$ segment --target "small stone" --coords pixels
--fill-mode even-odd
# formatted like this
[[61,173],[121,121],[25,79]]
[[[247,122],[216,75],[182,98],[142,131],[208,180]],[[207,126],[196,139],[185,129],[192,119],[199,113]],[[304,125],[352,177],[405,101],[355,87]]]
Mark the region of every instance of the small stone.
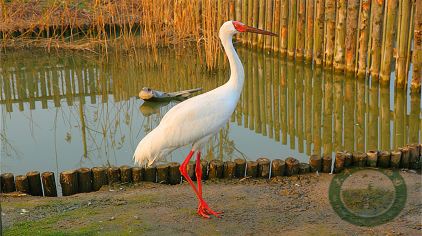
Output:
[[113,216],[109,219],[110,221],[115,220],[115,217]]
[[89,201],[87,204],[89,206],[93,204]]
[[23,213],[28,213],[29,211],[25,209],[21,209],[20,211],[23,215]]

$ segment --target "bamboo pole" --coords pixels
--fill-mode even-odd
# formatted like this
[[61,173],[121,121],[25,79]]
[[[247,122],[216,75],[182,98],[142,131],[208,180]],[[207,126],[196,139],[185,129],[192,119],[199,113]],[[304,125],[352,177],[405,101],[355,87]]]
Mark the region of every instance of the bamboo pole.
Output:
[[323,151],[324,159],[326,155],[331,157],[332,149],[332,132],[332,126],[333,104],[333,75],[331,71],[332,70],[328,71],[325,71],[324,76],[325,78],[323,88],[324,86],[323,107]]
[[354,72],[354,71],[356,64],[356,49],[357,47],[356,42],[357,34],[359,7],[359,0],[350,0],[349,2],[348,0],[347,11],[347,17],[346,22],[347,26],[346,33],[345,46],[346,50],[345,55],[345,63],[346,71],[349,72]]
[[295,98],[296,110],[296,135],[298,138],[298,149],[299,153],[303,153],[304,151],[304,126],[303,122],[304,114],[303,99],[304,95],[303,92],[304,84],[303,86],[304,80],[304,66],[303,62],[299,62],[295,67],[295,75],[296,73],[295,79],[296,77],[295,86],[296,94]]
[[336,73],[334,75],[333,95],[335,98],[334,100],[333,98],[334,117],[334,133],[333,135],[334,151],[345,150],[342,146],[343,130],[342,124],[343,124],[343,90],[343,78],[342,74]]
[[410,1],[400,1],[399,4],[398,23],[397,30],[398,28],[397,39],[397,47],[396,70],[396,86],[399,88],[403,88],[406,86],[407,76],[407,70],[406,65],[407,57],[408,39],[410,27],[410,20],[411,6]]
[[354,120],[354,110],[355,102],[354,98],[355,92],[355,82],[350,75],[348,75],[345,80],[344,95],[344,100],[343,104],[348,104],[344,106],[344,146],[345,150],[352,152],[354,151],[354,129],[355,125]]
[[[238,0],[236,3],[236,7],[239,7],[239,3],[241,6],[241,21],[246,24],[248,23],[248,5],[249,1],[247,0]],[[241,35],[241,41],[244,45],[247,41],[247,39],[246,35]],[[239,15],[236,15],[236,19],[238,16]]]
[[380,149],[383,150],[390,150],[390,98],[389,87],[387,86],[380,86],[380,129],[381,127],[380,136],[381,140],[380,145]]
[[378,0],[372,1],[371,16],[371,33],[370,31],[371,39],[370,58],[371,63],[370,66],[370,73],[373,79],[378,80],[379,74],[381,49],[382,37],[383,12],[383,8],[384,0]]
[[[258,23],[259,5],[259,1],[264,1],[262,0],[253,0],[253,10],[252,14],[253,18],[252,19],[252,26],[257,27],[258,27]],[[257,40],[258,34],[251,34],[252,36],[252,45],[255,46],[257,45]]]
[[359,47],[358,52],[358,65],[357,74],[358,78],[361,77],[365,77],[367,72],[367,54],[369,35],[369,21],[371,1],[369,0],[362,0],[360,8],[359,27],[359,32],[358,43]]
[[313,78],[314,82],[313,89],[313,99],[312,97],[313,103],[313,138],[314,148],[313,153],[319,155],[321,155],[321,121],[322,99],[322,79],[321,72],[322,74],[322,69],[317,67],[313,72]]
[[344,69],[345,57],[345,45],[346,23],[346,19],[347,1],[345,0],[339,0],[337,3],[337,13],[336,22],[335,41],[335,45],[334,66],[335,70],[343,71]]
[[325,50],[324,59],[324,64],[327,66],[331,66],[333,63],[333,54],[335,45],[335,38],[336,6],[336,1],[334,0],[326,0],[325,3],[325,31],[324,46]]
[[321,65],[323,60],[323,55],[324,51],[323,47],[324,43],[324,9],[325,11],[324,4],[324,0],[316,0],[315,9],[315,16],[314,33],[314,37],[313,54],[316,65]]
[[306,21],[305,40],[305,51],[304,49],[305,56],[305,60],[310,61],[312,60],[313,50],[313,41],[314,21],[314,0],[306,0]]
[[356,142],[356,150],[362,152],[366,151],[365,150],[365,98],[365,80],[359,80],[358,82],[357,80],[356,97],[356,124],[355,128]]
[[281,110],[281,120],[282,140],[282,144],[287,144],[287,105],[288,107],[287,100],[287,69],[286,62],[285,60],[281,60],[280,65],[280,71],[281,69],[280,77],[281,91],[280,95],[281,105],[280,104]]
[[[266,0],[266,11],[265,17],[266,21],[265,25],[265,29],[270,30],[272,29],[273,25],[273,14],[274,16],[273,9],[273,0]],[[272,36],[264,36],[265,42],[264,50],[271,50],[272,48]]]
[[[265,26],[265,1],[267,0],[258,0],[259,2],[258,20],[258,28],[263,29]],[[260,34],[258,34],[257,37],[257,48],[262,49],[260,48],[264,48],[264,35]]]
[[294,62],[290,61],[287,61],[287,76],[288,98],[288,129],[290,141],[290,147],[291,149],[295,149],[295,91],[295,84],[296,76],[295,71]]
[[274,2],[273,27],[272,31],[278,35],[279,35],[279,37],[271,37],[272,39],[272,48],[274,52],[278,52],[280,49],[279,45],[280,46],[279,42],[280,38],[280,28],[281,18],[280,19],[281,13],[281,0],[274,0]]
[[367,150],[378,150],[378,108],[378,96],[379,88],[378,90],[379,83],[376,81],[372,81],[371,87],[369,89],[368,104],[369,102],[368,108],[368,112],[367,145]]
[[[247,23],[248,25],[253,26],[253,23],[255,18],[254,13],[254,0],[248,0],[248,6],[247,13],[248,11]],[[247,43],[252,46],[253,34],[247,34]]]
[[275,141],[279,142],[280,140],[280,81],[279,83],[280,77],[280,68],[279,63],[280,65],[278,58],[272,58],[272,63],[274,67],[274,72],[273,77],[274,75],[273,90],[273,101],[272,101],[274,105],[274,125]]
[[[405,121],[404,121],[406,110],[406,105],[404,104],[405,98],[406,95],[404,90],[400,89],[396,89],[394,102],[395,103],[394,108],[394,138],[393,149],[399,148],[404,146],[406,142],[406,138],[404,130],[405,130]],[[413,127],[412,130],[416,128],[417,127]]]
[[420,93],[421,89],[422,73],[422,1],[418,0],[416,0],[415,12],[414,31],[414,45],[412,63],[413,61],[413,72],[411,86],[411,90],[414,92]]
[[289,57],[294,58],[295,54],[296,38],[295,30],[296,30],[297,10],[297,1],[295,0],[289,0],[289,11],[290,15],[288,19],[288,32],[292,32],[288,34],[288,47],[287,54]]
[[287,53],[288,41],[288,28],[289,6],[288,1],[290,0],[281,0],[281,10],[280,15],[281,13],[280,20],[281,18],[280,25],[280,35],[279,46],[281,54],[284,55]]
[[307,155],[311,155],[312,149],[311,151],[312,141],[312,67],[309,65],[305,65],[304,71],[305,85],[305,116],[305,125],[306,153]]
[[[409,132],[408,136],[409,138],[408,143],[421,143],[419,140],[419,135],[421,128],[421,121],[420,117],[421,109],[421,105],[420,107],[421,101],[420,94],[418,93],[411,93],[410,98],[410,112],[408,126],[409,124]],[[402,104],[403,107],[405,107],[405,104]]]
[[384,15],[385,15],[384,20],[385,21],[384,28],[384,34],[381,54],[380,77],[380,82],[384,84],[388,83],[390,81],[391,67],[391,63],[393,59],[393,51],[394,43],[396,28],[397,6],[398,2],[397,0],[388,0],[386,4],[386,9]]
[[297,9],[297,20],[296,37],[297,41],[296,42],[296,55],[297,59],[303,59],[304,55],[305,41],[305,23],[306,13],[305,0],[297,0],[299,1]]

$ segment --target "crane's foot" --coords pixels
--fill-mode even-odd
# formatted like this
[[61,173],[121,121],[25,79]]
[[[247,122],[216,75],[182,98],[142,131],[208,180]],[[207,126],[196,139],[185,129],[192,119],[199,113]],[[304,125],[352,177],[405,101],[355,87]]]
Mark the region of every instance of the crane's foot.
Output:
[[223,212],[216,212],[212,210],[204,200],[200,200],[197,212],[199,215],[205,218],[210,218],[210,215],[213,215],[221,219]]

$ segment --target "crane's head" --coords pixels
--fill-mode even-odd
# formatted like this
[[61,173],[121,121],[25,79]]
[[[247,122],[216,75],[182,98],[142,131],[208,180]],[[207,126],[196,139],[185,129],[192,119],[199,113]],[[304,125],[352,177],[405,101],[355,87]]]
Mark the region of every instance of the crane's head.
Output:
[[237,21],[227,21],[221,26],[220,31],[220,38],[225,35],[229,35],[233,36],[233,35],[238,33],[249,32],[259,34],[274,36],[278,36],[278,35],[269,31],[264,30],[260,29],[250,26],[246,25],[241,22]]

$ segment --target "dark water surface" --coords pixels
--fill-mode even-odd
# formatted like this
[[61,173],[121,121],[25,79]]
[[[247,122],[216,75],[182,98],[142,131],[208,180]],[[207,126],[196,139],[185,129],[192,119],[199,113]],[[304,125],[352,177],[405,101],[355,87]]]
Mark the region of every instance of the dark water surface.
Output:
[[[1,171],[22,174],[31,170],[59,172],[63,170],[83,167],[132,164],[132,154],[138,142],[159,123],[160,119],[175,103],[148,104],[136,98],[139,91],[145,86],[164,91],[174,91],[202,87],[206,92],[224,83],[229,77],[227,67],[212,73],[206,71],[196,50],[185,49],[180,51],[162,50],[155,56],[141,50],[134,55],[112,53],[107,60],[88,53],[63,52],[48,54],[38,51],[26,51],[10,52],[1,56],[0,75],[1,97]],[[410,143],[420,143],[421,113],[420,96],[412,96],[408,93],[381,86],[377,83],[336,74],[319,68],[314,69],[309,65],[282,60],[263,53],[240,49],[239,53],[245,67],[246,79],[241,99],[231,120],[223,130],[208,142],[204,151],[204,158],[234,159],[242,156],[252,160],[265,156],[271,159],[293,156],[306,163],[310,153],[330,154],[338,150],[356,150],[363,151],[373,149],[389,150]],[[173,152],[165,161],[182,161],[190,149],[186,147]]]

